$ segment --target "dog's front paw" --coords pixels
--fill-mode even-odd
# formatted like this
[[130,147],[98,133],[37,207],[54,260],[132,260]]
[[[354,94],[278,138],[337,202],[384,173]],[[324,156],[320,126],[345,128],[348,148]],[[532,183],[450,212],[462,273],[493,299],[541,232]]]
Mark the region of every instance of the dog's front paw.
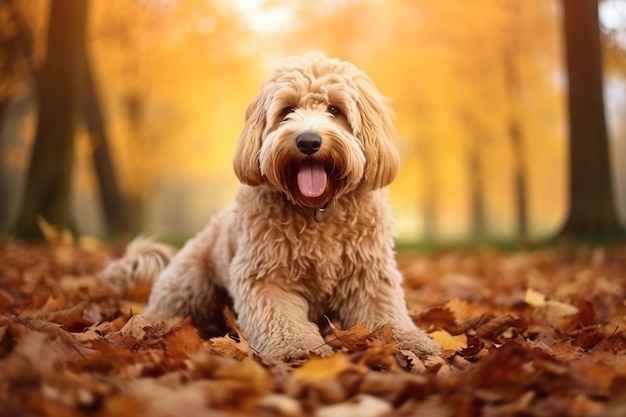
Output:
[[324,343],[323,339],[321,338],[309,338],[312,340],[305,340],[291,341],[290,343],[284,342],[262,353],[270,358],[287,362],[305,359],[309,358],[312,355],[316,355],[322,357],[326,357],[333,354],[333,350],[329,345]]
[[433,357],[439,357],[442,351],[441,346],[423,331],[418,329],[396,333],[395,337],[399,349],[411,351],[416,354],[419,358],[432,360]]

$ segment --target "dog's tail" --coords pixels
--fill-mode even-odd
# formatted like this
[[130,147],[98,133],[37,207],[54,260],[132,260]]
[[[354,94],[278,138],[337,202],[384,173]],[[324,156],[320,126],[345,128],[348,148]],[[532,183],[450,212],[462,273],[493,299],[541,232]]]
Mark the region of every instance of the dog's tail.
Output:
[[131,241],[127,246],[125,254],[120,258],[108,262],[100,273],[100,279],[114,289],[120,292],[141,283],[152,283],[156,277],[169,263],[175,252],[174,248],[168,245],[157,242],[152,238],[148,238],[140,236]]

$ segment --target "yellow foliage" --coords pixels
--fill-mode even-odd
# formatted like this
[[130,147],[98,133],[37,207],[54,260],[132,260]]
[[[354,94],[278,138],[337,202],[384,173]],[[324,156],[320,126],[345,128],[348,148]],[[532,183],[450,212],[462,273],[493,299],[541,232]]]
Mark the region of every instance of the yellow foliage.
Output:
[[[257,92],[266,73],[281,56],[316,48],[352,61],[370,74],[394,110],[403,165],[391,191],[401,238],[423,237],[429,227],[442,237],[464,236],[471,227],[471,179],[475,174],[483,185],[482,193],[489,231],[497,235],[511,235],[516,219],[515,170],[521,169],[526,179],[531,230],[535,236],[556,229],[565,211],[565,141],[559,21],[546,1],[532,0],[522,2],[490,0],[433,2],[426,0],[314,2],[280,0],[260,3],[193,0],[183,2],[165,1],[114,2],[94,0],[91,5],[89,46],[124,191],[146,202],[180,189],[188,204],[189,221],[200,227],[210,213],[227,204],[237,185],[231,166],[231,156],[242,125],[245,108]],[[510,126],[520,126],[521,148],[513,148]],[[476,152],[481,169],[472,168],[468,151]]]

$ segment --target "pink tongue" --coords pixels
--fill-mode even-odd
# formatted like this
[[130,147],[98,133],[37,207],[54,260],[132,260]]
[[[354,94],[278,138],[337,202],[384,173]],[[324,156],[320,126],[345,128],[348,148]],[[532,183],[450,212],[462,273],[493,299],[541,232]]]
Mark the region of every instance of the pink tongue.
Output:
[[297,177],[297,184],[300,192],[306,197],[319,197],[325,191],[327,180],[327,176],[322,163],[317,161],[307,160],[301,164]]

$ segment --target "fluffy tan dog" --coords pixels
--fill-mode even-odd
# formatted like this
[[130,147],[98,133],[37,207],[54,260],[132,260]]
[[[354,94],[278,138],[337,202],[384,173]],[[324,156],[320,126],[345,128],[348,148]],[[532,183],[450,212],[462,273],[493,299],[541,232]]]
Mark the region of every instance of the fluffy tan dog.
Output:
[[[250,346],[264,355],[284,359],[307,357],[311,352],[326,356],[333,351],[325,342],[316,323],[325,314],[336,318],[345,329],[362,322],[371,330],[391,323],[399,349],[410,350],[423,359],[439,354],[441,348],[411,322],[401,286],[402,277],[395,262],[393,246],[394,229],[385,188],[395,178],[399,159],[391,140],[394,132],[388,107],[370,79],[352,64],[316,52],[286,59],[264,83],[259,94],[248,107],[244,129],[239,139],[234,158],[235,173],[243,184],[231,205],[212,219],[209,225],[178,252],[156,278],[145,314],[149,316],[192,316],[197,323],[204,324],[219,319],[226,292],[231,297],[242,330]],[[149,241],[133,242],[125,257],[110,264],[102,274],[108,281],[127,282],[149,278],[169,260],[168,250]]]

